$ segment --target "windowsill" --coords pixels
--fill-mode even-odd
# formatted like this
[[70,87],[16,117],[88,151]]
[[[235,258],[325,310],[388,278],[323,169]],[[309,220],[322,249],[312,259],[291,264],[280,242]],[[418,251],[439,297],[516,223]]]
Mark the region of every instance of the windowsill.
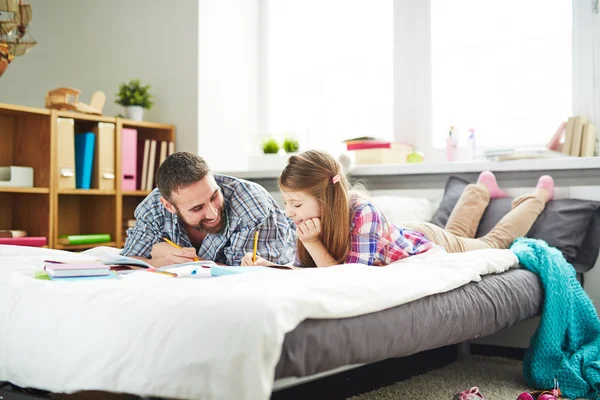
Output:
[[[366,176],[407,175],[422,175],[477,172],[488,170],[495,172],[508,171],[536,171],[600,169],[600,157],[565,157],[561,158],[534,159],[507,161],[486,161],[454,162],[407,164],[392,164],[358,165],[354,167],[350,174],[355,177]],[[249,171],[225,172],[217,172],[221,174],[233,176],[244,179],[267,179],[278,178],[281,170],[251,170]]]

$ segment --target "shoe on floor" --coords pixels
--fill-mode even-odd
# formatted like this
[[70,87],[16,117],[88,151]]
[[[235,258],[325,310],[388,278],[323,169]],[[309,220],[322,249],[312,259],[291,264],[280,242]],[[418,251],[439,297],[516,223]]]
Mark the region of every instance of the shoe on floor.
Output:
[[462,392],[456,394],[453,398],[453,400],[485,400],[483,396],[480,392],[478,387],[473,387],[471,388],[466,390]]

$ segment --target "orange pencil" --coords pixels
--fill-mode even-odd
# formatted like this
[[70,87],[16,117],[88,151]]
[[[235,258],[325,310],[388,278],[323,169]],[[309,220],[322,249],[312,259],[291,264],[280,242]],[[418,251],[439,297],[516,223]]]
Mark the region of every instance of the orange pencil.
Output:
[[[181,246],[178,245],[167,238],[165,236],[164,240],[171,245],[179,249],[181,249]],[[195,261],[200,261],[198,257],[196,256],[192,259]]]
[[255,233],[254,240],[253,255],[253,259],[252,257],[253,262],[256,262],[257,249],[258,235],[259,234],[258,229]]
[[179,276],[175,273],[161,270],[159,270],[155,268],[148,268],[147,271],[155,273],[157,273],[173,277],[177,277]]

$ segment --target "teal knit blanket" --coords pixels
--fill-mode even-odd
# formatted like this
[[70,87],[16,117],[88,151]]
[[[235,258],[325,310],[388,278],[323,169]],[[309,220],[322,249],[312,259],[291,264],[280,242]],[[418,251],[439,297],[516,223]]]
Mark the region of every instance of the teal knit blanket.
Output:
[[552,389],[554,378],[558,380],[563,396],[574,398],[587,398],[596,399],[600,391],[600,321],[593,304],[577,280],[574,268],[566,261],[560,251],[537,239],[519,238],[512,244],[511,249],[517,256],[522,266],[538,275],[544,290],[545,298],[540,325],[531,340],[529,349],[525,356],[523,365],[525,377],[530,388]]

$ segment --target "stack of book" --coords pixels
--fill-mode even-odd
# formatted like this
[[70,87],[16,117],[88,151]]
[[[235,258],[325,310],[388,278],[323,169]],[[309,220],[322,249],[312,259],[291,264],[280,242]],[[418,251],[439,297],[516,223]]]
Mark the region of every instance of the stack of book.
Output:
[[490,160],[497,161],[501,161],[527,159],[552,158],[569,156],[576,157],[590,157],[598,155],[598,138],[596,132],[595,125],[587,120],[586,116],[576,116],[568,118],[567,122],[562,121],[554,134],[545,147],[534,147],[516,148],[496,149],[485,151],[485,157]]
[[395,164],[407,162],[407,156],[414,151],[414,146],[406,143],[394,142],[384,140],[373,137],[360,137],[349,139],[344,141],[347,150],[353,152],[357,164]]
[[487,150],[484,154],[486,159],[493,161],[507,161],[512,160],[535,159],[548,158],[563,157],[562,153],[543,147],[525,147],[523,148],[511,148]]
[[80,278],[85,277],[107,277],[111,274],[110,270],[110,266],[106,265],[100,262],[65,261],[46,261],[44,268],[45,271],[51,279],[71,278],[78,277]]
[[158,168],[167,157],[175,152],[175,145],[174,141],[138,138],[138,133],[136,129],[126,128],[122,128],[122,190],[126,191],[143,190],[152,190],[155,185],[155,175]]
[[47,244],[47,237],[32,237],[28,236],[27,232],[23,230],[0,230],[0,245],[14,245],[25,246],[42,247]]
[[562,152],[566,155],[578,157],[591,157],[597,155],[597,136],[594,124],[588,120],[586,116],[572,116],[574,117],[569,117],[566,123],[563,123],[565,128],[556,134],[560,136],[564,135],[564,142],[562,145]]

